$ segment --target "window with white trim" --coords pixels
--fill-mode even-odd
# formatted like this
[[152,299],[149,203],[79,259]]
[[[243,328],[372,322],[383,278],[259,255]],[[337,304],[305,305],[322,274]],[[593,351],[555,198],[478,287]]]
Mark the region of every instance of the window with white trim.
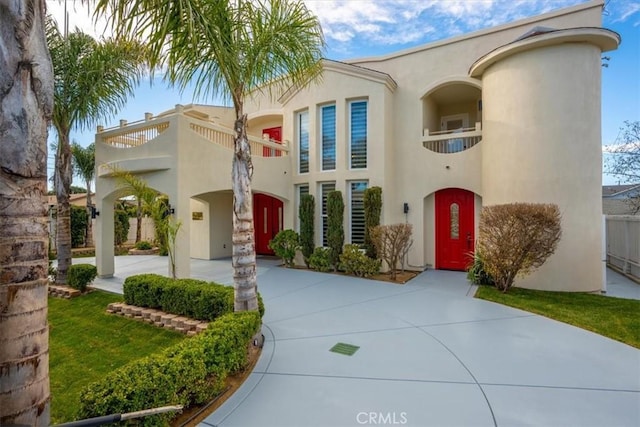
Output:
[[366,100],[360,101],[353,101],[349,103],[350,117],[350,122],[349,126],[350,132],[349,139],[350,169],[363,169],[367,167],[367,112],[368,104]]
[[322,237],[322,245],[326,247],[328,245],[327,238],[328,223],[327,204],[327,197],[330,192],[335,191],[335,182],[326,182],[320,184],[320,197],[322,206],[321,209],[321,215]]
[[309,115],[308,111],[303,111],[296,114],[297,137],[298,147],[298,173],[309,173]]
[[321,157],[321,171],[336,170],[336,106],[334,104],[321,107],[320,112],[320,119],[321,125],[320,129],[321,133],[320,137],[322,154]]
[[364,192],[368,187],[368,181],[351,181],[349,184],[349,197],[350,219],[350,226],[351,244],[363,244],[364,242],[365,227],[364,208]]

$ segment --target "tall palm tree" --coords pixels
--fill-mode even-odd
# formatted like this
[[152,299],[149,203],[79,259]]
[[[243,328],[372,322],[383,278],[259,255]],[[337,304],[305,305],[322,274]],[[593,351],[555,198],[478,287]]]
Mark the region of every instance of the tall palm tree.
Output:
[[57,198],[57,255],[58,261],[56,282],[65,284],[68,267],[71,263],[71,240],[69,194],[72,177],[72,156],[70,142],[70,131],[75,128],[87,128],[103,118],[114,115],[124,104],[133,91],[145,69],[145,49],[138,41],[123,38],[103,40],[99,42],[77,29],[66,37],[62,35],[51,18],[47,23],[47,39],[52,59],[55,79],[54,92],[54,106],[52,123],[56,130],[58,139],[56,156],[54,185]]
[[46,195],[47,173],[47,128],[53,109],[53,72],[44,34],[45,0],[0,0],[0,108],[0,252],[1,256],[0,289],[0,425],[48,425],[50,401],[48,367],[47,281],[48,239],[46,208],[42,198]]
[[257,310],[257,284],[251,182],[253,168],[247,134],[247,117],[244,111],[244,101],[256,90],[277,94],[294,85],[304,86],[320,75],[324,40],[319,22],[300,1],[276,0],[132,0],[125,2],[117,0],[98,0],[96,12],[110,17],[111,21],[120,31],[138,36],[146,36],[155,64],[166,66],[168,79],[182,88],[194,82],[196,95],[219,95],[232,101],[236,113],[233,163],[232,168],[233,205],[233,262],[236,311]]
[[91,191],[91,182],[93,181],[95,174],[95,146],[93,142],[86,147],[83,147],[77,143],[72,143],[73,170],[76,176],[84,180],[86,185],[86,207],[88,218],[85,233],[85,247],[94,247],[93,241],[92,222],[91,214],[92,212]]

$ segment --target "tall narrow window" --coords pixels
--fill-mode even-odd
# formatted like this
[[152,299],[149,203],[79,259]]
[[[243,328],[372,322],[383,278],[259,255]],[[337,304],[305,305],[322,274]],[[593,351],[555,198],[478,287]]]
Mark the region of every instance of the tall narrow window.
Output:
[[459,239],[459,205],[456,203],[452,203],[450,206],[450,238],[455,240]]
[[309,185],[307,184],[298,184],[300,185],[296,185],[296,207],[295,218],[297,219],[296,224],[296,231],[300,232],[300,220],[298,215],[299,213],[300,205],[302,198],[303,195],[309,194]]
[[350,167],[353,169],[361,169],[367,167],[367,101],[355,101],[350,103]]
[[297,114],[297,134],[299,158],[299,173],[309,173],[309,116],[308,111],[304,111]]
[[321,131],[322,153],[322,170],[336,170],[336,105],[329,105],[321,108]]
[[350,220],[351,244],[364,244],[364,239],[365,224],[364,215],[364,191],[367,189],[368,185],[367,181],[352,181],[350,184]]
[[322,207],[321,211],[322,229],[322,245],[326,247],[328,243],[327,242],[328,219],[327,210],[327,196],[330,192],[335,190],[335,182],[321,183],[321,195]]

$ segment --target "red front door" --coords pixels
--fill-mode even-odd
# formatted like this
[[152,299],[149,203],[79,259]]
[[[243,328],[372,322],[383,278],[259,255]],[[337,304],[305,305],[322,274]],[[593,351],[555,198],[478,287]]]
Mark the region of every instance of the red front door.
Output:
[[[262,131],[263,136],[268,134],[269,139],[281,144],[282,139],[281,135],[282,131],[282,127],[274,127],[272,128],[267,128]],[[279,150],[275,150],[268,147],[263,147],[263,157],[280,157],[283,153]]]
[[283,213],[283,202],[270,196],[263,194],[254,194],[253,206],[254,210],[254,222],[256,249],[256,254],[273,255],[273,251],[268,248],[269,241],[282,229]]
[[451,188],[438,191],[435,195],[436,235],[436,269],[464,270],[472,259],[470,255],[474,249],[474,193],[461,189]]

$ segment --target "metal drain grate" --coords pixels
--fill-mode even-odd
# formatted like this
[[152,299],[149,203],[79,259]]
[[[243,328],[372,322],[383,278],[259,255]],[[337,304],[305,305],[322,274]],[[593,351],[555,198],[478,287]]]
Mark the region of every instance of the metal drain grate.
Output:
[[344,343],[336,343],[329,351],[344,355],[351,356],[361,347]]

